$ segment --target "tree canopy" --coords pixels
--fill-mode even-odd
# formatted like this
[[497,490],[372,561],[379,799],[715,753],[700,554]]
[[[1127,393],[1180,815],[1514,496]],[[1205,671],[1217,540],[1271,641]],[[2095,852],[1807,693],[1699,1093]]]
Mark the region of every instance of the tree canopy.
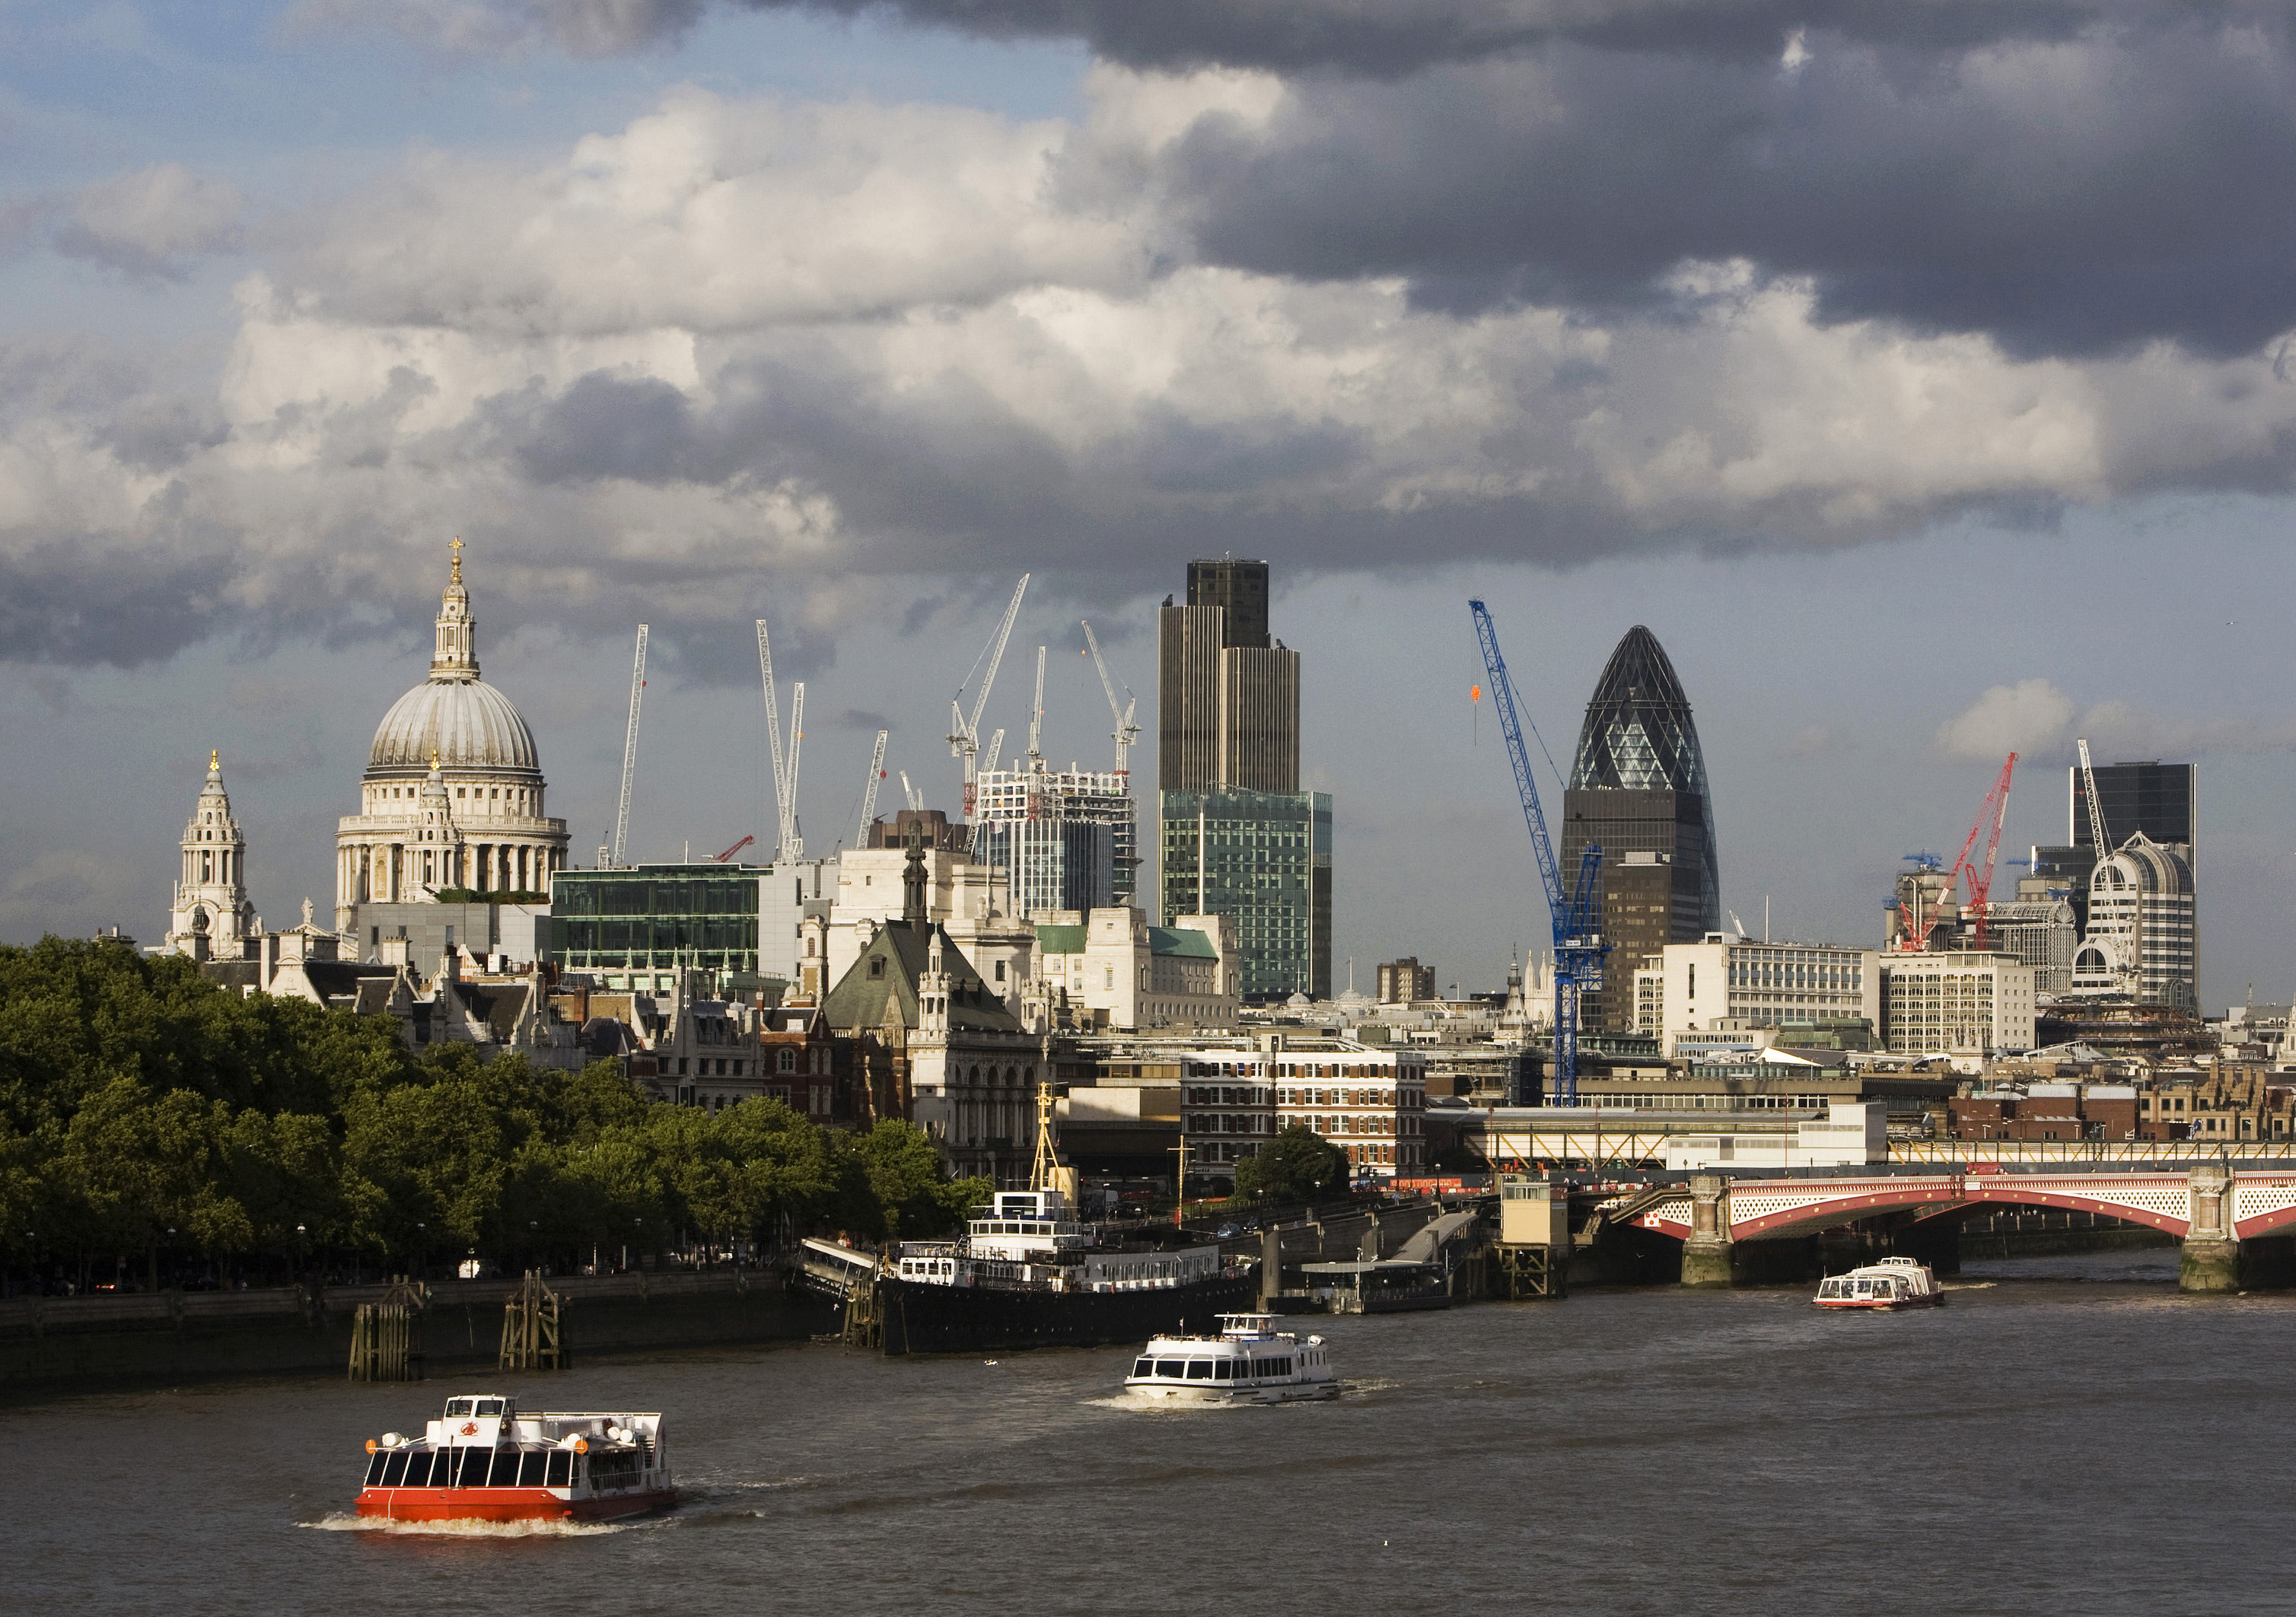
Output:
[[1350,1169],[1345,1152],[1304,1125],[1294,1123],[1283,1127],[1260,1146],[1257,1153],[1237,1163],[1235,1180],[1237,1194],[1254,1199],[1278,1202],[1307,1202],[1346,1192]]
[[721,1242],[814,1227],[917,1237],[944,1230],[988,1194],[981,1182],[947,1180],[931,1142],[909,1124],[887,1120],[858,1137],[821,1128],[775,1100],[749,1100],[717,1112],[652,1104],[609,1061],[571,1073],[537,1069],[518,1054],[486,1059],[467,1045],[411,1052],[389,1022],[291,999],[225,992],[180,956],[144,957],[120,944],[48,939],[31,948],[0,947],[0,1243],[13,1268],[53,1261],[229,1260],[332,1252],[383,1264],[480,1254],[521,1264],[586,1257],[594,1248],[656,1250],[688,1236]]

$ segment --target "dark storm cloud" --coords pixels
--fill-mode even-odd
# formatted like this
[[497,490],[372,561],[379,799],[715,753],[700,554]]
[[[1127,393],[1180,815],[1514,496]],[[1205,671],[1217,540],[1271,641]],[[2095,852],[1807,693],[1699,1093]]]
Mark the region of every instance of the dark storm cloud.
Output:
[[213,635],[231,618],[222,596],[237,569],[229,560],[209,556],[172,561],[146,546],[73,537],[0,558],[0,661],[135,668],[160,661]]
[[1814,35],[1796,71],[1778,63],[1556,46],[1530,58],[1436,69],[1397,83],[1308,81],[1268,130],[1206,120],[1175,155],[1173,192],[1192,212],[1200,250],[1217,262],[1308,277],[1408,276],[1420,304],[1462,312],[1525,299],[1607,311],[1648,300],[1657,281],[1682,261],[1747,259],[1766,271],[1813,277],[1824,316],[1887,316],[1921,329],[1988,332],[2017,353],[2095,353],[2163,337],[2213,355],[2249,351],[2296,322],[2296,210],[2269,200],[2296,193],[2296,82],[2286,33],[2189,27],[1952,62]]
[[[1110,61],[1163,70],[1222,64],[1302,73],[1324,70],[1378,78],[1405,75],[1435,63],[1480,60],[1566,39],[1635,49],[1773,57],[1794,28],[1827,29],[1857,39],[1956,48],[2008,37],[2057,38],[2117,14],[2142,15],[2153,8],[2100,0],[740,0],[753,9],[810,11],[888,18],[999,39],[1075,39]],[[630,43],[649,43],[685,26],[664,14],[661,27]]]

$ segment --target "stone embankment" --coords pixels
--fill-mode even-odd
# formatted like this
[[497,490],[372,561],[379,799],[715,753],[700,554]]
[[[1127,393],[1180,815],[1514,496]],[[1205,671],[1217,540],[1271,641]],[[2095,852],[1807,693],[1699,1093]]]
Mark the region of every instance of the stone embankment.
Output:
[[[389,1288],[377,1285],[298,1286],[236,1292],[160,1292],[68,1298],[28,1296],[0,1301],[0,1394],[102,1384],[150,1384],[231,1376],[302,1373],[347,1374],[355,1309],[383,1300]],[[785,1287],[779,1273],[725,1269],[555,1278],[547,1284],[567,1301],[569,1346],[577,1365],[591,1355],[808,1338],[835,1326],[832,1306]],[[422,1321],[422,1344],[430,1376],[492,1367],[499,1350],[504,1308],[513,1280],[434,1282]]]

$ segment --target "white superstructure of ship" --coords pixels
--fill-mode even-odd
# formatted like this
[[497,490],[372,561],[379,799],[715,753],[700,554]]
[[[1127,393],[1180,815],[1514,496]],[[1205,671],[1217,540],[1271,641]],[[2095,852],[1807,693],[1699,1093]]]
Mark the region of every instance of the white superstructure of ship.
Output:
[[1275,1329],[1275,1316],[1256,1312],[1219,1315],[1220,1329],[1214,1335],[1163,1334],[1152,1339],[1136,1360],[1124,1385],[1127,1392],[1144,1399],[1200,1404],[1268,1403],[1335,1398],[1340,1388],[1321,1335],[1300,1336]]
[[1931,1270],[1910,1257],[1890,1257],[1838,1276],[1825,1277],[1813,1301],[1817,1306],[1833,1309],[1894,1309],[1938,1305],[1944,1300]]

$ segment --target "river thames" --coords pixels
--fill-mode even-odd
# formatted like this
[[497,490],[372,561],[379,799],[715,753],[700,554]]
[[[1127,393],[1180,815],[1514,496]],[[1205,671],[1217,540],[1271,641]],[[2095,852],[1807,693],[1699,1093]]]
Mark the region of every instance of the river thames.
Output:
[[[2296,1295],[2180,1299],[2172,1251],[1969,1265],[1944,1308],[1901,1316],[1834,1316],[1809,1307],[1808,1286],[1692,1295],[1670,1289],[1585,1291],[1560,1304],[1476,1305],[1445,1314],[1293,1321],[1327,1334],[1349,1390],[1336,1404],[1192,1411],[1136,1410],[1115,1391],[1131,1355],[1119,1350],[889,1361],[838,1349],[791,1347],[594,1362],[561,1378],[464,1376],[409,1387],[288,1380],[51,1400],[3,1410],[10,1609],[36,1613],[1278,1613],[1282,1612],[2283,1613],[2296,1604],[2288,1528],[2296,1518],[2296,1424],[2286,1384]],[[369,1435],[418,1427],[447,1392],[496,1385],[549,1408],[661,1408],[685,1502],[646,1523],[531,1533],[356,1529],[348,1519]]]

